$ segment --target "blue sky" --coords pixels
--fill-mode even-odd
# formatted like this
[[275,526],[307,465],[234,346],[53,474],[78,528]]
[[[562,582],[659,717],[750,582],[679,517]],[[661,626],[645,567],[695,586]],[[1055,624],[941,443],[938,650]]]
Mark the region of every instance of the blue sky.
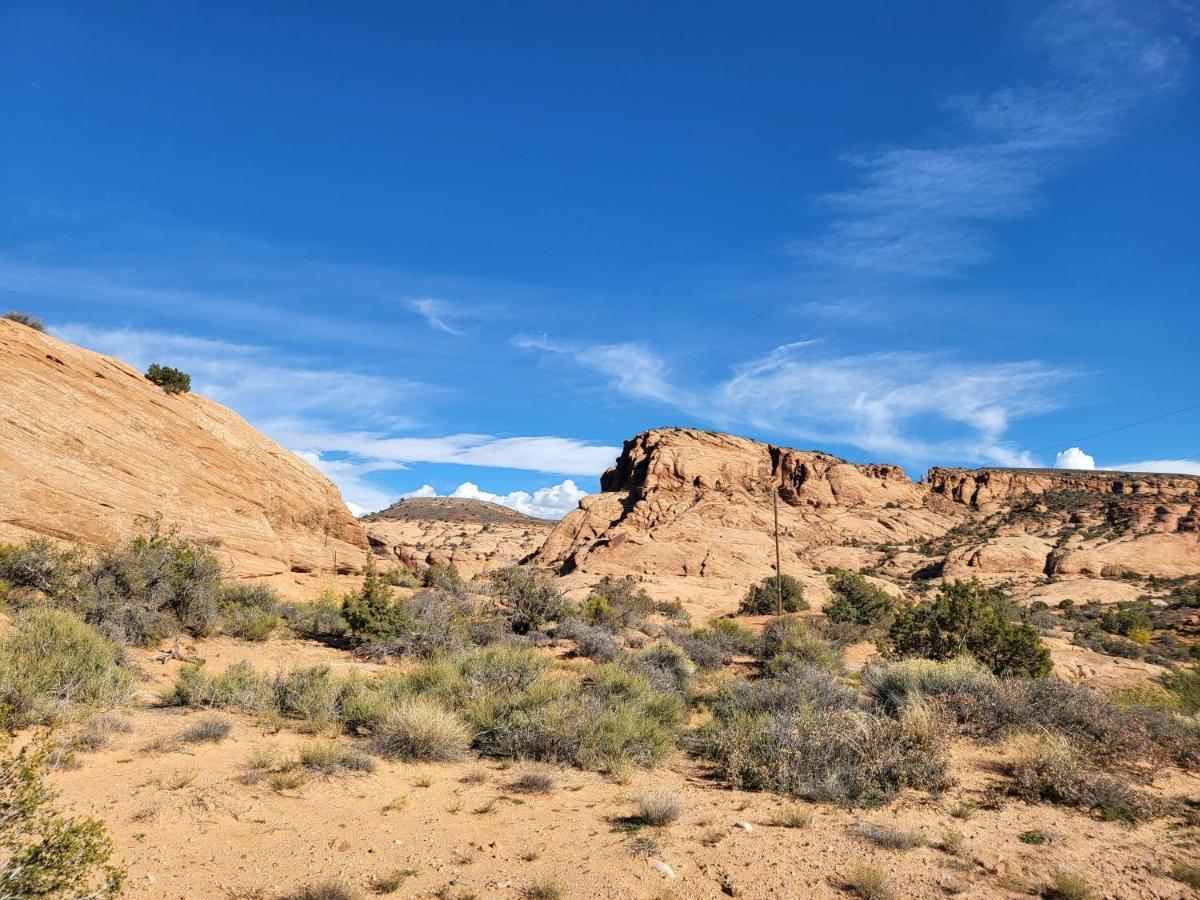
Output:
[[915,477],[931,464],[1074,465],[1200,472],[1200,408],[1103,435],[1110,429],[1199,403],[1195,364],[1200,318],[1200,92],[1196,87],[1200,7],[1185,0],[805,4],[787,3],[100,4],[0,1],[0,306],[39,313],[56,334],[143,365],[156,361],[188,369],[198,390],[227,404],[332,475],[353,507],[370,510],[412,490],[490,496],[539,515],[561,515],[596,484],[625,437],[657,424],[706,426],[864,461],[898,461]]

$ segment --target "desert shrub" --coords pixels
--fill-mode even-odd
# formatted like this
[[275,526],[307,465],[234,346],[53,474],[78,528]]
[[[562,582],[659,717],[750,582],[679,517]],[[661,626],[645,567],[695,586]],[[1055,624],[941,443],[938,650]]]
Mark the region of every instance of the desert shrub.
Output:
[[1160,683],[1171,695],[1175,701],[1175,706],[1179,711],[1189,715],[1200,713],[1200,670],[1193,668],[1187,669],[1179,668],[1163,676]]
[[409,624],[404,605],[393,601],[390,588],[386,585],[375,568],[373,557],[369,557],[362,587],[359,591],[348,595],[343,600],[342,615],[351,631],[360,638],[367,640],[385,640],[405,631]]
[[434,563],[423,572],[421,581],[424,587],[456,593],[464,593],[466,589],[466,584],[455,566],[451,563]]
[[1171,878],[1182,883],[1187,885],[1195,890],[1200,891],[1200,864],[1190,863],[1183,860],[1177,860],[1173,865],[1169,873]]
[[387,635],[365,641],[359,650],[360,654],[373,657],[381,657],[389,655],[430,657],[459,654],[471,645],[470,623],[475,606],[463,595],[439,589],[426,589],[409,599],[395,604],[392,631]]
[[1126,602],[1120,602],[1115,607],[1105,610],[1100,620],[1100,627],[1110,633],[1132,638],[1136,632],[1153,632],[1153,620],[1148,606],[1140,603]]
[[212,717],[200,720],[188,727],[180,734],[179,739],[186,743],[214,743],[223,740],[232,732],[233,724],[227,719]]
[[666,632],[668,639],[685,653],[697,669],[711,671],[718,669],[728,661],[729,653],[721,636],[704,629],[689,631],[670,627]]
[[621,627],[639,627],[652,614],[657,611],[657,606],[649,595],[631,575],[619,579],[607,574],[595,585],[582,610],[583,619],[595,625],[615,629]]
[[191,386],[190,375],[178,369],[154,363],[146,371],[145,376],[150,382],[160,387],[169,394],[189,393]]
[[829,668],[835,668],[841,665],[840,655],[815,630],[799,619],[786,617],[772,620],[765,625],[759,642],[757,656],[766,662],[768,671],[774,675],[797,666],[819,665]]
[[23,613],[17,619],[15,632],[0,640],[0,727],[15,727],[32,723],[50,723],[65,716],[76,706],[96,708],[116,706],[128,700],[132,689],[132,675],[122,665],[124,653],[120,647],[105,638],[67,611],[36,607]]
[[324,881],[303,886],[293,893],[288,895],[284,900],[357,900],[357,894],[350,888],[338,881]]
[[509,785],[511,789],[527,793],[550,793],[555,787],[554,777],[547,771],[539,769],[531,769],[521,773]]
[[550,623],[559,621],[569,614],[571,607],[551,577],[544,573],[527,567],[510,566],[493,572],[490,578],[490,591],[493,601],[510,624],[511,630],[520,635],[537,630]]
[[243,661],[231,666],[219,675],[211,676],[199,666],[188,664],[181,668],[171,689],[164,695],[163,700],[166,705],[187,706],[202,708],[231,708],[253,713],[265,713],[276,709],[276,692],[272,681],[256,672],[249,662]]
[[1049,652],[1032,625],[1012,621],[1004,595],[975,581],[954,583],[941,586],[937,599],[899,607],[888,632],[887,647],[890,654],[897,656],[916,656],[941,660],[949,659],[966,652],[978,659],[995,674],[1037,676],[1048,674],[1052,665]]
[[736,787],[852,804],[870,804],[884,801],[900,789],[909,787],[939,790],[947,784],[945,752],[936,729],[912,728],[910,724],[864,710],[855,693],[818,668],[796,668],[779,677],[756,684],[725,686],[713,707],[713,719],[701,738],[702,753],[717,763],[724,777]]
[[109,746],[111,735],[119,733],[128,733],[132,731],[132,727],[127,721],[113,714],[97,714],[89,717],[78,732],[74,736],[71,742],[73,747],[87,752],[94,752]]
[[119,896],[126,876],[124,869],[111,862],[112,844],[100,820],[73,818],[59,811],[55,805],[57,795],[44,781],[49,766],[50,742],[45,739],[14,754],[6,745],[0,758],[0,897],[16,899],[39,897],[114,898]]
[[291,629],[299,634],[311,637],[341,637],[349,630],[349,626],[342,614],[342,602],[331,589],[327,589],[316,600],[309,603],[284,603],[280,605],[280,613]]
[[576,644],[575,655],[592,659],[598,662],[609,662],[616,658],[621,649],[611,633],[605,629],[576,620],[569,620],[558,625],[554,631],[555,637],[572,641]]
[[751,585],[741,602],[738,612],[743,615],[766,615],[775,614],[779,607],[778,592],[782,591],[782,612],[793,613],[808,609],[810,605],[804,600],[802,584],[792,576],[782,575],[779,580],[778,590],[775,576],[765,577],[760,583]]
[[384,583],[390,586],[409,588],[417,588],[421,586],[421,581],[405,566],[393,566],[386,571],[382,577]]
[[696,667],[680,647],[668,641],[661,641],[644,650],[622,657],[620,661],[622,666],[643,675],[653,690],[661,692],[676,692],[684,696],[688,694],[692,678],[695,674]]
[[432,700],[422,697],[412,697],[401,701],[392,709],[376,731],[374,747],[383,756],[394,759],[411,760],[447,761],[463,758],[471,743],[470,731],[457,715]]
[[865,863],[856,863],[849,868],[844,877],[846,888],[863,900],[890,900],[896,895],[890,886],[887,873],[880,867]]
[[729,654],[750,654],[754,652],[758,642],[758,636],[752,631],[730,618],[713,618],[708,621],[707,625],[696,633],[697,637],[703,637],[714,642]]
[[274,688],[274,706],[284,715],[302,719],[312,731],[324,730],[339,720],[338,699],[339,691],[327,665],[316,665],[308,667],[300,667],[277,677]]
[[18,311],[8,311],[0,318],[20,324],[40,332],[45,332],[46,328],[41,319],[29,313]]
[[860,575],[843,570],[838,570],[828,578],[834,599],[824,607],[823,612],[831,621],[869,626],[887,626],[892,622],[895,600],[889,593]]
[[265,640],[279,624],[279,599],[274,590],[267,585],[260,583],[239,583],[225,585],[222,589],[220,602],[223,621],[223,629],[228,633],[247,640]]
[[860,679],[871,697],[887,710],[897,711],[913,698],[924,696],[977,695],[994,691],[997,678],[971,657],[961,656],[942,662],[920,658],[910,658],[866,666],[860,675]]
[[74,550],[61,549],[45,538],[33,538],[20,545],[0,545],[0,579],[7,584],[9,590],[24,589],[41,593],[53,599],[69,595],[76,585],[80,576],[81,562]]
[[300,749],[298,759],[301,766],[309,771],[328,776],[352,772],[371,773],[375,768],[375,762],[367,755],[356,749],[333,742],[308,743]]
[[855,834],[877,846],[889,849],[912,849],[923,846],[927,843],[924,837],[918,832],[884,824],[863,822],[856,825]]
[[110,637],[123,643],[148,646],[179,630],[198,635],[210,634],[219,620],[222,587],[220,562],[206,545],[179,537],[174,529],[163,529],[158,519],[150,522],[146,534],[138,536],[124,545],[101,552],[81,580],[78,591],[68,604],[88,622]]
[[661,827],[675,822],[683,812],[683,804],[682,799],[676,792],[665,790],[656,790],[643,793],[634,798],[637,809],[634,819],[642,824]]
[[1072,743],[1061,735],[1039,733],[1014,736],[1008,747],[1008,770],[1013,779],[1011,791],[1022,798],[1099,811],[1105,819],[1135,822],[1149,818],[1156,813],[1157,805],[1153,798],[1108,775],[1090,769]]
[[1070,873],[1060,871],[1052,874],[1050,881],[1042,888],[1040,894],[1046,900],[1098,900],[1098,893],[1081,877]]

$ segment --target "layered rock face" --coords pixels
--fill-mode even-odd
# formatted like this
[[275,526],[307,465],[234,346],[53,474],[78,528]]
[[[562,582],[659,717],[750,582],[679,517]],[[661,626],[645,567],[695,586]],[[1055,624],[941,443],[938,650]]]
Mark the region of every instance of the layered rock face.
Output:
[[315,589],[323,577],[360,572],[367,548],[366,534],[343,503],[335,486],[305,461],[261,434],[230,410],[197,394],[168,395],[127,364],[0,318],[0,542],[42,536],[92,546],[123,540],[140,531],[142,518],[157,514],[187,535],[219,542],[218,554],[235,575],[269,580],[286,594],[303,595]]
[[1196,528],[1200,483],[1196,477],[1063,471],[935,469],[916,484],[894,465],[855,465],[823,453],[785,448],[718,433],[686,429],[655,429],[628,440],[616,465],[603,476],[601,494],[589,496],[554,529],[534,559],[581,589],[605,575],[635,575],[660,599],[678,598],[698,613],[729,612],[749,584],[774,572],[772,489],[778,491],[782,570],[803,580],[817,606],[828,595],[824,571],[830,566],[861,570],[902,590],[942,576],[1014,581],[1031,596],[1055,579],[1070,579],[1074,599],[1126,599],[1132,582],[1107,583],[1128,575],[1174,577],[1200,572],[1200,536]]
[[402,564],[414,571],[436,563],[451,563],[467,578],[522,561],[539,548],[556,523],[531,517],[494,503],[462,498],[407,498],[362,519],[375,554],[390,562]]

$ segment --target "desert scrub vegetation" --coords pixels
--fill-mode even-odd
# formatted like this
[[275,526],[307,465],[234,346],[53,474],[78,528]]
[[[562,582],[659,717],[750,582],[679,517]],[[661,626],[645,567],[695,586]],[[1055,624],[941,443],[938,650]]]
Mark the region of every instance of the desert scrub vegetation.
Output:
[[[334,676],[327,667],[312,667],[266,675],[241,662],[214,676],[195,666],[184,666],[164,700],[167,704],[205,708],[228,708],[298,720],[311,731],[335,726],[346,732],[371,737],[374,748],[384,756],[411,759],[457,759],[471,748],[492,756],[567,764],[608,772],[626,765],[652,767],[674,748],[686,711],[680,680],[690,664],[679,651],[652,649],[592,668],[586,681],[532,649],[501,644],[420,663],[409,670],[371,678],[358,674]],[[650,679],[658,679],[663,689],[655,689]]]
[[701,753],[716,763],[721,774],[735,787],[852,805],[871,805],[885,802],[903,787],[939,791],[949,784],[945,751],[937,730],[903,716],[893,717],[872,708],[854,689],[838,681],[830,672],[814,667],[797,667],[755,682],[737,681],[724,687],[712,708],[712,721],[701,731]]
[[8,603],[16,608],[50,606],[71,611],[113,641],[123,644],[152,647],[164,638],[184,632],[196,636],[208,636],[224,624],[233,633],[261,640],[275,627],[278,602],[268,587],[226,582],[212,545],[182,537],[156,517],[146,522],[145,531],[125,543],[100,550],[89,558],[73,550],[60,549],[44,539],[33,539],[23,544],[0,546],[0,578],[9,585]]
[[163,389],[166,394],[177,394],[190,392],[191,382],[190,375],[176,368],[154,363],[149,366],[145,374],[147,380]]
[[835,670],[841,667],[841,654],[815,628],[798,618],[783,617],[772,620],[765,625],[754,651],[767,673],[777,675],[793,668],[814,666]]
[[19,752],[13,752],[6,742],[0,749],[0,898],[56,897],[95,898],[114,898],[120,895],[126,874],[123,868],[112,862],[112,844],[102,821],[70,817],[55,807],[56,793],[44,783],[50,755],[50,740],[46,734]]
[[886,635],[885,650],[893,657],[916,657],[943,660],[967,653],[981,662],[997,675],[1024,675],[1035,677],[1048,674],[1052,666],[1049,651],[1042,643],[1036,628],[1031,624],[1015,621],[1008,600],[1002,592],[973,580],[941,585],[936,599],[899,606]]
[[871,626],[888,627],[894,618],[895,600],[890,594],[861,575],[844,570],[835,570],[828,579],[833,598],[822,610],[825,616],[833,622]]
[[639,824],[661,827],[674,823],[683,814],[683,801],[676,792],[665,790],[656,790],[640,794],[634,798],[636,809],[633,819]]
[[0,318],[20,324],[39,332],[46,332],[46,327],[41,319],[29,313],[18,311],[9,311],[0,316]]
[[[758,583],[750,586],[740,604],[738,612],[743,615],[774,615],[782,604],[783,613],[793,613],[808,609],[809,605],[805,599],[802,584],[792,576],[782,574],[777,581],[776,576],[768,576]],[[780,592],[783,599],[780,605]]]
[[133,675],[122,665],[125,651],[67,611],[32,607],[18,615],[14,632],[0,640],[0,728],[15,728],[30,724],[49,724],[68,717],[81,708],[98,709],[120,706],[130,698]]

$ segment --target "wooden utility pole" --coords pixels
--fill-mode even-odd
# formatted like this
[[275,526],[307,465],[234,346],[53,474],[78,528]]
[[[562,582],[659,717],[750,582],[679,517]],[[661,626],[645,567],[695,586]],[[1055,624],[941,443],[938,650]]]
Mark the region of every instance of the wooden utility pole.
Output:
[[772,489],[774,524],[775,556],[777,599],[777,616],[783,616],[783,609],[781,575],[781,560],[779,536],[778,497],[778,487],[772,483]]

